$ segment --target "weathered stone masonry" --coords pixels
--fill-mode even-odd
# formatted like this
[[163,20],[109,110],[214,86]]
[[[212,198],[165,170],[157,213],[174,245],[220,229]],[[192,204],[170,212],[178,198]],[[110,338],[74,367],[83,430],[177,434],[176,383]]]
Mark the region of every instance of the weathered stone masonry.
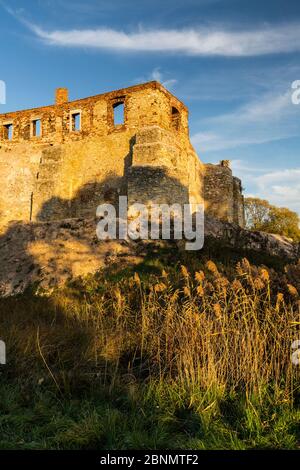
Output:
[[[67,89],[57,89],[55,105],[0,115],[0,227],[2,231],[12,220],[35,221],[56,220],[73,217],[94,217],[97,205],[104,201],[115,203],[120,194],[128,195],[129,202],[188,203],[193,196],[194,202],[202,202],[204,197],[208,212],[225,220],[243,224],[243,202],[240,182],[232,176],[230,168],[217,165],[204,165],[199,159],[190,142],[188,126],[188,111],[186,106],[156,81],[83,99],[69,102]],[[123,122],[116,124],[115,117],[117,108],[125,110]]]
[[220,220],[237,224],[242,227],[245,225],[244,212],[244,199],[242,193],[242,187],[241,180],[233,176],[229,161],[223,160],[217,165],[209,164],[205,164],[204,195],[206,210],[209,214]]

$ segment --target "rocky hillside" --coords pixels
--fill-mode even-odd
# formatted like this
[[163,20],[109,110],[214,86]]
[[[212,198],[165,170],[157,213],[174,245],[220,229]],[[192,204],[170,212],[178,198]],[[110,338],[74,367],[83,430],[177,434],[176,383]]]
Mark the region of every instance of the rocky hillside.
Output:
[[[48,289],[60,285],[77,277],[92,273],[116,263],[122,267],[139,263],[143,260],[146,251],[150,246],[154,251],[163,246],[167,249],[171,242],[154,241],[144,242],[135,242],[130,240],[98,241],[95,230],[96,224],[96,219],[70,219],[61,221],[42,223],[27,223],[15,222],[10,225],[0,239],[0,257],[1,261],[0,282],[0,296],[8,296],[21,293],[28,287],[32,285],[38,285],[43,289]],[[299,244],[293,244],[291,240],[275,235],[244,230],[237,226],[207,217],[205,227],[206,242],[212,240],[221,246],[261,253],[295,263],[299,258]],[[178,251],[182,249],[182,242],[177,242]]]

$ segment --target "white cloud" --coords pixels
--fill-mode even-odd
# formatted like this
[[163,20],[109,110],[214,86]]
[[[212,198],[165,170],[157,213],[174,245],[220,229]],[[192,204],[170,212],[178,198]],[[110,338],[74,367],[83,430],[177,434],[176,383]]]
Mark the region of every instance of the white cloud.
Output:
[[159,82],[164,86],[167,88],[170,88],[177,83],[177,80],[175,79],[169,79],[165,80],[161,71],[160,72],[160,68],[155,68],[148,77],[147,80],[155,80]]
[[194,134],[191,138],[193,144],[199,152],[209,152],[235,148],[247,145],[261,144],[282,139],[298,136],[300,135],[300,106],[293,105],[291,99],[291,89],[284,92],[275,94],[269,93],[263,96],[260,96],[253,101],[240,107],[234,111],[230,113],[219,115],[205,119],[200,123],[202,130]]
[[278,171],[273,171],[260,176],[256,180],[257,187],[259,191],[265,194],[270,194],[271,199],[275,204],[286,205],[289,207],[293,206],[300,214],[300,168],[296,168],[294,169],[289,169]]
[[133,83],[141,83],[150,81],[154,80],[159,82],[164,86],[170,90],[173,88],[176,83],[177,85],[177,79],[171,78],[167,78],[167,73],[161,71],[160,67],[155,67],[149,74],[137,77],[133,80]]
[[238,160],[236,159],[231,161],[231,167],[234,173],[238,172],[251,173],[265,173],[269,172],[269,169],[264,168],[256,167],[242,160]]
[[287,207],[295,211],[300,215],[300,168],[296,169],[289,169],[278,172],[271,172],[261,176],[257,180],[257,194],[261,197],[267,199],[276,206]]
[[[27,21],[19,17],[36,35],[48,45],[70,47],[79,47],[117,50],[122,51],[165,52],[175,52],[183,54],[201,56],[229,56],[233,57],[252,56],[300,51],[300,23],[294,23],[278,25],[268,25],[247,31],[243,30],[227,30],[221,27],[198,27],[182,29],[153,29],[140,27],[133,31],[129,32],[118,30],[103,26],[95,29],[84,29],[54,30],[50,31]],[[7,8],[12,14],[17,15]]]
[[254,133],[249,131],[248,133],[241,132],[239,137],[239,132],[236,132],[236,135],[232,135],[216,134],[210,134],[205,132],[201,132],[194,134],[191,138],[192,143],[196,149],[200,152],[210,152],[229,149],[236,148],[241,146],[262,144],[270,142],[270,141],[279,140],[286,137],[286,133],[278,134],[272,136],[268,135],[264,136],[252,135]]
[[240,160],[234,160],[232,163],[233,172],[243,180],[243,185],[250,188],[250,192],[246,190],[246,195],[250,197],[258,197],[262,199],[266,199],[271,203],[279,207],[287,207],[295,211],[300,215],[300,168],[292,168],[273,171],[269,169],[251,167],[251,165]]
[[292,114],[296,112],[296,108],[292,104],[292,90],[290,89],[280,94],[275,94],[269,93],[263,96],[261,96],[255,101],[247,104],[239,108],[237,111],[207,119],[207,122],[216,123],[245,122],[253,122],[279,119],[288,112]]

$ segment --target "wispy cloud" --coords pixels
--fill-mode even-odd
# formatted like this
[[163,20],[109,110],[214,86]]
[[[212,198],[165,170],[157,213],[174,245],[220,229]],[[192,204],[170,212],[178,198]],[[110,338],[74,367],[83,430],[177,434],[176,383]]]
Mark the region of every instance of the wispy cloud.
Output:
[[256,100],[241,107],[236,111],[231,113],[225,114],[207,119],[207,122],[223,124],[233,122],[233,123],[240,122],[254,122],[261,121],[265,122],[268,120],[281,119],[284,113],[295,113],[295,108],[292,104],[291,98],[292,90],[290,89],[280,94],[269,93],[264,96],[261,96]]
[[286,206],[295,210],[300,214],[300,168],[296,168],[294,169],[288,169],[281,171],[273,171],[259,176],[256,180],[258,191],[263,196],[268,197],[275,205]]
[[248,171],[249,173],[243,171],[244,181],[252,186],[251,195],[262,199],[266,199],[278,207],[287,207],[300,215],[300,168],[292,168],[278,171],[269,171],[258,176],[255,172]]
[[296,212],[300,215],[300,167],[282,169],[280,170],[273,170],[269,168],[257,167],[249,162],[241,160],[233,160],[231,165],[234,173],[242,179],[243,185],[246,189],[246,196],[256,197],[267,200],[271,203],[279,207],[287,207]]
[[270,172],[270,169],[266,168],[258,167],[253,166],[253,163],[252,166],[249,162],[237,159],[235,159],[231,161],[231,167],[234,173],[245,174],[256,174],[255,179],[259,173],[265,174]]
[[254,135],[250,130],[245,133],[239,136],[238,132],[234,136],[231,132],[229,135],[223,134],[201,132],[194,134],[191,138],[192,143],[199,152],[213,152],[221,150],[231,149],[247,145],[255,145],[262,144],[277,140],[280,140],[287,137],[285,133],[271,135],[269,134],[264,136]]
[[137,77],[134,81],[134,83],[138,83],[155,80],[159,82],[164,86],[167,88],[172,89],[175,84],[177,83],[177,79],[173,78],[166,78],[167,74],[166,72],[162,72],[160,67],[155,67],[149,74]]
[[300,51],[300,23],[295,23],[276,25],[266,25],[248,31],[242,30],[231,30],[222,28],[202,26],[183,29],[157,29],[139,27],[133,31],[118,30],[103,26],[95,29],[83,29],[49,30],[26,20],[18,14],[7,8],[10,13],[18,17],[37,37],[50,46],[75,47],[106,49],[124,51],[163,52],[174,52],[188,55],[205,56],[228,56],[234,57],[253,56]]
[[37,25],[31,25],[32,31],[41,39],[50,45],[76,47],[85,47],[126,50],[131,51],[150,51],[180,52],[185,54],[205,56],[213,55],[220,56],[252,56],[276,53],[283,53],[300,51],[300,24],[268,27],[247,32],[246,31],[238,32],[204,28],[180,30],[173,29],[169,30],[158,29],[154,30],[140,28],[137,32],[128,33],[107,28],[80,30],[61,30],[47,31]]
[[215,116],[204,120],[200,123],[202,130],[196,133],[192,136],[192,141],[195,147],[200,151],[211,152],[226,149],[230,149],[246,145],[260,144],[292,137],[300,135],[300,107],[292,104],[291,99],[291,89],[278,94],[269,93],[263,96],[260,96],[253,101],[240,107],[234,111],[230,113]]
[[149,77],[151,80],[155,80],[161,82],[165,87],[169,87],[170,88],[177,83],[177,80],[173,78],[167,79],[165,79],[161,71],[160,72],[160,68],[155,68],[151,73]]
[[[291,103],[291,90],[260,96],[254,100],[238,108],[233,112],[215,116],[202,121],[202,131],[192,136],[192,142],[201,155],[216,151],[224,154],[223,150],[232,149],[244,146],[256,145],[291,137],[300,137],[300,106],[296,106]],[[231,161],[234,174],[242,179],[243,185],[246,189],[246,194],[268,200],[276,206],[287,207],[295,211],[300,215],[300,168],[298,167],[274,170],[266,165],[260,165],[254,158],[254,162],[248,162],[240,159]],[[286,158],[282,155],[281,162],[286,162]]]

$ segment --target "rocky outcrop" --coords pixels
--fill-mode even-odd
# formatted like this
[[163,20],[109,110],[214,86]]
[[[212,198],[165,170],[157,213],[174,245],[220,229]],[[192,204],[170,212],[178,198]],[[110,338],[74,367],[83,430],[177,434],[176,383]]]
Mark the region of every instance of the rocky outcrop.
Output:
[[[136,242],[129,240],[98,241],[96,234],[96,219],[73,218],[54,222],[26,223],[16,222],[11,224],[0,238],[0,258],[1,262],[0,277],[0,296],[6,296],[15,295],[23,292],[28,286],[36,284],[42,289],[48,290],[80,276],[92,273],[116,263],[121,266],[132,265],[141,262],[145,254],[145,246],[151,244],[157,247],[161,245],[159,241],[147,242]],[[299,258],[299,244],[294,244],[287,238],[260,232],[253,232],[242,229],[238,226],[220,221],[206,216],[205,231],[206,240],[210,238],[225,246],[233,247],[239,249],[256,251],[283,258],[292,262]]]
[[21,293],[31,285],[38,284],[41,290],[61,285],[77,277],[93,273],[113,263],[118,259],[120,263],[136,263],[141,259],[136,255],[135,244],[130,241],[119,240],[113,241],[98,241],[95,230],[96,226],[96,219],[81,219],[75,218],[54,222],[21,224],[23,223],[12,223],[0,240],[0,258],[1,262],[0,279],[0,296],[8,296]]
[[299,243],[294,243],[291,239],[279,235],[262,232],[243,229],[237,225],[224,222],[206,215],[205,222],[205,236],[219,241],[226,246],[232,247],[239,249],[266,253],[268,255],[287,259],[293,261],[298,259],[300,254]]

